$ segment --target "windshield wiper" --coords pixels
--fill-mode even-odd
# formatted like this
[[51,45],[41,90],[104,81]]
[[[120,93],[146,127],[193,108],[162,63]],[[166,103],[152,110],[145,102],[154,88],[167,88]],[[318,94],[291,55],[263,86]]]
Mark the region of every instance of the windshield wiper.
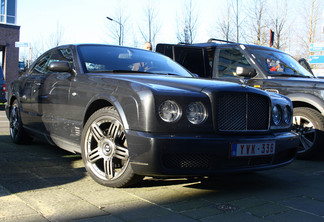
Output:
[[306,76],[302,75],[294,74],[280,73],[282,74],[268,74],[271,76],[283,76],[294,77],[309,78],[310,78],[310,76]]
[[139,71],[131,70],[95,70],[90,72],[95,73],[141,73],[150,74],[154,74],[150,72]]
[[148,74],[165,75],[173,75],[177,76],[180,74],[172,73],[156,72],[137,71],[133,70],[95,70],[90,72],[95,73],[135,73]]

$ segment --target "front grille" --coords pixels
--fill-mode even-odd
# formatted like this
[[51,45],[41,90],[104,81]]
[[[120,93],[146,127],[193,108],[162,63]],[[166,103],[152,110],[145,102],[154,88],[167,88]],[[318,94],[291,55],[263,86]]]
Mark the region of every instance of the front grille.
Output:
[[217,95],[216,106],[217,115],[216,119],[219,132],[220,131],[250,131],[267,130],[269,126],[269,112],[270,102],[268,97],[261,95],[257,94],[245,93],[231,93],[229,94],[221,94]]
[[228,158],[230,159],[219,157],[218,155],[210,154],[176,153],[170,153],[162,155],[162,160],[165,167],[171,169],[175,169],[198,170],[226,170],[242,168],[247,168],[260,166],[267,165],[272,165],[272,156],[249,157],[235,158]]
[[174,153],[170,154],[166,154],[163,156],[163,160],[164,164],[167,168],[176,169],[208,169],[211,161],[210,156],[206,154],[199,154]]

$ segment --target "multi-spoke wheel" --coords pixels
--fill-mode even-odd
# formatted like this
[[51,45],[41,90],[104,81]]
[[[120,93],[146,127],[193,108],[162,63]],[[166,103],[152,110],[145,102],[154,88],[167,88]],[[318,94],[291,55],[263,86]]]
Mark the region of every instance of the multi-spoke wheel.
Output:
[[81,145],[82,156],[86,169],[94,180],[103,185],[113,187],[125,187],[139,181],[142,177],[134,174],[129,161],[129,152],[125,135],[125,131],[117,111],[112,107],[107,107],[99,110],[92,115],[87,122],[84,128]]
[[310,158],[320,150],[323,143],[324,137],[324,119],[322,115],[318,112],[313,109],[304,107],[294,108],[293,126],[293,130],[299,134],[300,142],[298,149],[297,157],[299,158],[306,159]]
[[32,140],[32,138],[24,131],[22,122],[21,120],[20,111],[17,100],[15,100],[12,105],[10,110],[9,121],[10,135],[13,142],[17,144],[27,144],[31,142]]

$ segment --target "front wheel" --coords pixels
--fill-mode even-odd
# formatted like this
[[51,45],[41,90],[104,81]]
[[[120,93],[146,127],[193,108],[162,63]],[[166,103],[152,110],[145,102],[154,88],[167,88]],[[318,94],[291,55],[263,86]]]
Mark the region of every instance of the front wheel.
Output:
[[89,119],[85,125],[82,135],[81,142],[81,152],[83,161],[88,172],[93,179],[100,184],[111,187],[125,187],[134,184],[143,178],[133,173],[130,163],[130,160],[125,131],[120,118],[116,110],[112,107],[105,107],[95,112]]
[[32,139],[25,131],[23,127],[23,124],[21,120],[21,114],[17,99],[12,104],[9,115],[9,121],[10,135],[13,142],[17,144],[29,144],[32,140]]
[[324,118],[320,113],[313,109],[305,107],[294,108],[293,127],[294,131],[299,134],[300,141],[297,153],[297,157],[301,159],[309,159],[319,152],[324,143]]

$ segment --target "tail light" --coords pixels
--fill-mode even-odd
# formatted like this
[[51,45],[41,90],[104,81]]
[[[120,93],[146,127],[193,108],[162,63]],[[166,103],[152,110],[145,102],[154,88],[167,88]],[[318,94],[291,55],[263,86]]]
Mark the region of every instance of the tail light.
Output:
[[5,84],[3,84],[2,89],[3,93],[4,92],[6,91]]

